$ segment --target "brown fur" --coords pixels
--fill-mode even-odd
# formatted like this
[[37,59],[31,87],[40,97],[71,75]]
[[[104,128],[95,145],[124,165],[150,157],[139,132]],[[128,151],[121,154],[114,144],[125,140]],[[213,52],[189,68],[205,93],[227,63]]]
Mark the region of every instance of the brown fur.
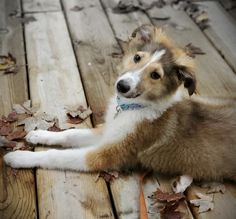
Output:
[[[194,97],[192,98],[187,98],[177,103],[164,112],[161,117],[153,121],[142,121],[136,128],[135,132],[128,134],[126,138],[122,141],[118,143],[104,146],[91,153],[86,157],[91,170],[120,169],[125,166],[134,166],[140,164],[155,171],[172,174],[187,174],[196,179],[215,180],[229,179],[236,180],[236,102],[235,98],[221,99],[214,101],[203,100]],[[142,26],[134,31],[132,35],[121,64],[118,69],[122,73],[142,66],[150,59],[151,55],[156,49],[165,48],[167,52],[163,57],[160,62],[154,63],[145,69],[138,89],[145,94],[143,96],[151,101],[165,100],[183,83],[191,96],[196,91],[196,80],[194,74],[194,63],[191,57],[188,56],[183,49],[176,47],[160,29],[150,26]],[[158,80],[150,80],[150,72],[155,71],[159,72],[162,77]],[[133,58],[135,54],[139,54],[142,58],[139,63],[134,63]]]

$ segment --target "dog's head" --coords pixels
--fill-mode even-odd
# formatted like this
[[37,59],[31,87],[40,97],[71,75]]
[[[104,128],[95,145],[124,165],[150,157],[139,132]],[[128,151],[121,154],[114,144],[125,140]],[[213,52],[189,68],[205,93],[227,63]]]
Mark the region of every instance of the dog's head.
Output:
[[193,69],[193,61],[191,57],[187,55],[184,49],[175,46],[174,44],[161,29],[150,25],[145,25],[136,29],[132,34],[125,50],[121,63],[118,68],[120,75],[116,83],[116,89],[119,95],[128,98],[137,98],[137,97],[153,101],[163,98],[175,93],[179,86],[183,83],[185,88],[188,90],[189,95],[191,95],[195,92],[196,86],[196,82]]

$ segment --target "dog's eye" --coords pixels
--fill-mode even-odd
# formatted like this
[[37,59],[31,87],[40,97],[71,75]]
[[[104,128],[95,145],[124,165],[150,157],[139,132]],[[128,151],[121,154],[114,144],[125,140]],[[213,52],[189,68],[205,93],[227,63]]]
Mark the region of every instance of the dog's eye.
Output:
[[140,62],[141,58],[140,55],[136,54],[133,59],[135,63],[136,63]]
[[156,80],[160,78],[160,76],[158,72],[155,71],[150,74],[150,75],[152,79]]

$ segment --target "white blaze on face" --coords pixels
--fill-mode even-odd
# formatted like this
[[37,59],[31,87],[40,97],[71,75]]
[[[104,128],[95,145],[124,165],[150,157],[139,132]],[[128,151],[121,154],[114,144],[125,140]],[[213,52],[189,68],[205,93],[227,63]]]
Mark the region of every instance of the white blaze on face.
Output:
[[128,82],[130,86],[130,91],[128,92],[135,92],[136,90],[136,88],[140,80],[140,77],[144,70],[151,64],[160,60],[162,56],[166,53],[166,50],[163,49],[159,51],[158,50],[154,52],[150,59],[144,66],[139,69],[133,70],[134,71],[129,71],[120,77],[117,81],[118,83],[120,80],[124,80]]

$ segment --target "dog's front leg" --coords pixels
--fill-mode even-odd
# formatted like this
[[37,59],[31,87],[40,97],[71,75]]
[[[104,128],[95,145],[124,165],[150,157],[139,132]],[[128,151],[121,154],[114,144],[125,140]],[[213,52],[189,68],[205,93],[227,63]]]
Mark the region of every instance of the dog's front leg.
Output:
[[27,142],[34,144],[53,145],[60,145],[64,147],[84,147],[93,145],[98,144],[101,138],[102,134],[102,127],[98,127],[100,128],[88,129],[71,129],[59,132],[55,132],[43,130],[38,130],[29,132],[26,137]]
[[90,147],[79,149],[57,150],[54,149],[52,150],[36,152],[24,151],[19,151],[11,152],[4,156],[4,159],[7,164],[15,168],[29,168],[38,167],[50,169],[74,170],[81,171],[88,171],[111,170],[119,169],[119,168],[127,163],[131,163],[135,157],[134,152],[129,151],[128,146],[122,142],[118,144],[114,144],[104,145],[97,147]]

